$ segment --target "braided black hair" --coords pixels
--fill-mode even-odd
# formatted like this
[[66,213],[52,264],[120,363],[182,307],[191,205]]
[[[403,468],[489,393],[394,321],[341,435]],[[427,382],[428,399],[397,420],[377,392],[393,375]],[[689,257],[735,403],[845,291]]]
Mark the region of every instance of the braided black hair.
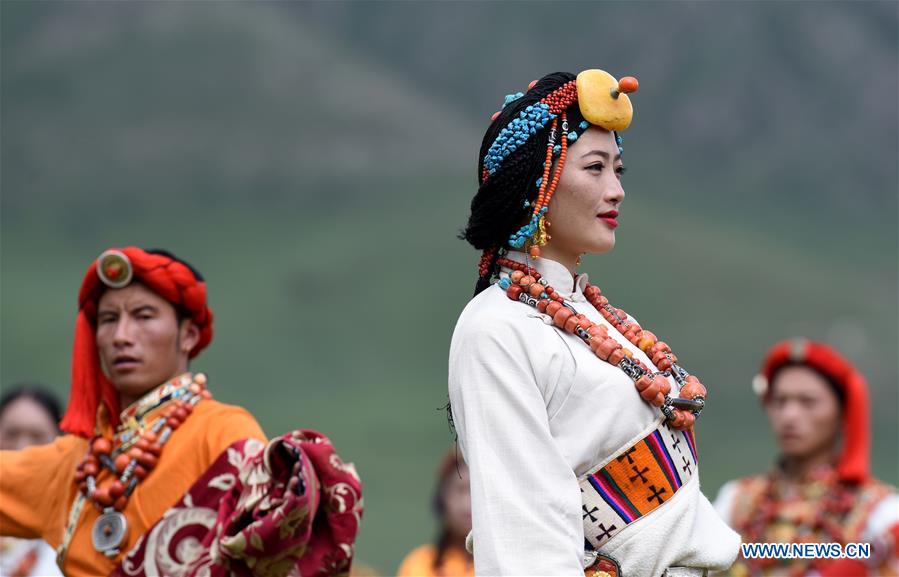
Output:
[[[489,287],[490,280],[497,272],[496,262],[500,249],[505,248],[511,235],[526,222],[531,212],[530,208],[525,207],[525,202],[533,203],[538,192],[535,182],[542,175],[549,135],[549,124],[536,133],[505,159],[499,169],[483,180],[484,157],[501,131],[528,106],[535,104],[554,91],[576,78],[572,73],[556,72],[543,77],[521,97],[506,105],[487,129],[479,151],[478,166],[478,177],[480,185],[471,203],[471,212],[467,225],[460,236],[475,248],[484,252],[474,295]],[[570,131],[582,132],[578,125],[584,120],[576,103],[567,110]]]

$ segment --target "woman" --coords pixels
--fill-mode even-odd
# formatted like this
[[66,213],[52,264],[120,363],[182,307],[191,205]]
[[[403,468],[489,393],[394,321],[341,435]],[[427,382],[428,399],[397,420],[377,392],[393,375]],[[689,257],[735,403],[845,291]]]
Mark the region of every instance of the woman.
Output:
[[749,543],[830,543],[845,546],[852,542],[871,545],[870,555],[863,559],[741,557],[728,573],[733,576],[832,577],[857,577],[898,575],[899,569],[896,542],[899,537],[899,499],[894,488],[872,477],[869,470],[870,422],[867,384],[858,369],[835,350],[823,343],[798,339],[779,342],[771,348],[754,383],[763,403],[779,446],[780,457],[770,473],[731,481],[722,487],[715,504],[722,516]]
[[[600,290],[575,271],[581,254],[612,251],[622,200],[620,131],[628,127],[633,113],[627,93],[637,90],[636,78],[617,80],[601,70],[589,70],[576,75],[556,72],[532,83],[526,93],[510,95],[486,132],[480,152],[479,186],[463,238],[483,252],[475,294],[459,318],[452,340],[449,365],[450,401],[461,447],[470,468],[473,517],[472,543],[477,575],[575,575],[587,568],[590,576],[704,575],[707,570],[728,568],[736,554],[740,538],[721,521],[700,491],[692,426],[704,403],[705,387],[680,366],[670,347],[620,309],[613,308]],[[647,274],[633,282],[662,283]]]
[[[53,395],[37,386],[12,387],[0,400],[0,450],[20,450],[30,446],[47,444],[53,441],[59,433],[58,424],[60,417],[59,403]],[[48,577],[61,575],[55,563],[55,552],[47,543],[39,539],[22,539],[6,537],[0,537],[0,577],[13,577],[39,576]]]
[[398,577],[464,577],[474,575],[473,559],[464,546],[466,536],[471,529],[471,510],[468,469],[463,461],[456,459],[456,451],[451,451],[444,458],[438,470],[438,482],[434,502],[434,509],[440,523],[440,532],[435,544],[422,545],[410,553],[403,561],[398,572]]

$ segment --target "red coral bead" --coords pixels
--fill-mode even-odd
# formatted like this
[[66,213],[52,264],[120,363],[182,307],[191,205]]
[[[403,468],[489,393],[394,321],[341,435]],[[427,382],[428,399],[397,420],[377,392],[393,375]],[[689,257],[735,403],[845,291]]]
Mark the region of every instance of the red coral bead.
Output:
[[109,454],[112,450],[112,443],[110,440],[103,437],[97,437],[92,443],[91,450],[94,455],[104,455]]
[[116,468],[119,473],[124,472],[128,465],[130,461],[129,455],[123,453],[116,456],[114,463]]
[[124,494],[125,490],[124,484],[119,480],[114,480],[110,485],[108,490],[110,495],[113,499],[117,499]]
[[608,362],[613,365],[617,366],[626,355],[624,349],[616,349],[609,355]]
[[569,309],[565,307],[561,307],[553,316],[553,321],[556,326],[560,328],[564,328],[566,321],[575,314]]

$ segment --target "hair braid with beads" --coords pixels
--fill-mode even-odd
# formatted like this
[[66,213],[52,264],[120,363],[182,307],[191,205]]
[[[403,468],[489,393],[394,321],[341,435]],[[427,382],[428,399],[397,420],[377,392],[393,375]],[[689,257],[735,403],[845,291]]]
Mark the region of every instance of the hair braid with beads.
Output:
[[[535,104],[576,77],[572,73],[556,72],[545,76],[539,80],[522,96],[505,105],[487,129],[479,151],[478,166],[479,188],[471,203],[471,213],[467,224],[460,237],[477,249],[483,251],[474,295],[489,287],[491,278],[497,273],[496,261],[501,249],[505,248],[511,235],[527,221],[532,211],[525,203],[532,204],[537,197],[538,189],[534,182],[542,176],[549,135],[549,124],[540,129],[506,158],[495,172],[484,178],[484,159],[500,132],[527,107]],[[576,103],[566,110],[571,132],[584,120]]]

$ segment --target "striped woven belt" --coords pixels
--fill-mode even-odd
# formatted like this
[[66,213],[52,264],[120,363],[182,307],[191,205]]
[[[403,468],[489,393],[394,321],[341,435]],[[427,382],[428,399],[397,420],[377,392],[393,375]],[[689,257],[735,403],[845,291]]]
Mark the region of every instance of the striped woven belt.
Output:
[[628,525],[659,507],[673,496],[697,471],[697,457],[693,431],[685,432],[670,428],[664,422],[646,436],[630,446],[625,447],[609,460],[580,481],[583,508],[582,512],[585,538],[588,546],[598,549]]

